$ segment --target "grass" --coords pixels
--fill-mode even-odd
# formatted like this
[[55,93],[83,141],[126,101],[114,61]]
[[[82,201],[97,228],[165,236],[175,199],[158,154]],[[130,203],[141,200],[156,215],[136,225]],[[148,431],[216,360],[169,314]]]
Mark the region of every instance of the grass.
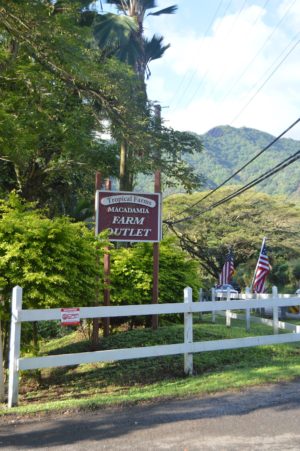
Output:
[[[91,409],[105,406],[124,405],[161,399],[194,395],[200,395],[227,390],[236,390],[255,385],[293,380],[300,376],[300,343],[198,353],[194,355],[194,377],[185,377],[183,370],[183,355],[90,364],[22,372],[19,387],[19,406],[9,410],[4,404],[0,405],[0,415],[23,415],[38,414],[42,412]],[[162,326],[156,331],[141,328],[117,333],[101,340],[101,349],[109,349],[179,343],[183,342],[183,326],[179,325]],[[209,315],[205,315],[202,320],[194,323],[194,341],[272,334],[272,328],[263,325],[253,324],[250,333],[246,333],[244,322],[235,319],[231,328],[225,327],[225,318],[218,318],[216,323],[212,324]],[[74,332],[61,338],[43,343],[41,355],[89,351],[89,342],[78,332]]]

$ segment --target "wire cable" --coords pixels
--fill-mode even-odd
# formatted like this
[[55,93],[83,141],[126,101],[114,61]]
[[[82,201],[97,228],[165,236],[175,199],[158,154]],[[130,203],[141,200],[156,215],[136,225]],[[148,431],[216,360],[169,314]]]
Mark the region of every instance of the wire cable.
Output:
[[213,208],[230,200],[231,200],[254,186],[258,184],[280,171],[300,158],[300,149],[298,151],[278,164],[247,184],[221,200],[213,204]]
[[[247,65],[239,76],[231,86],[222,99],[222,103],[225,100],[235,87],[243,77],[261,52],[265,47],[279,27],[285,19],[287,16],[290,10],[293,6],[297,0],[293,0],[292,2],[287,9],[284,15],[272,31],[264,42],[263,44],[254,56]],[[264,8],[266,5],[265,3]]]
[[[179,102],[189,88],[197,72],[197,70],[199,66],[199,63],[196,68],[193,72],[190,78],[189,82],[184,91],[178,99],[174,107],[172,108],[174,109],[178,106]],[[209,72],[209,67],[204,74],[197,89],[198,90],[201,86],[206,77]],[[232,3],[232,0],[228,3],[228,4],[224,12],[223,13],[223,17],[224,17],[229,9]],[[221,24],[219,24],[215,31],[215,33],[218,29],[220,25]],[[189,103],[190,102],[185,102],[185,105]]]
[[[287,58],[297,46],[300,42],[299,39],[294,45],[282,59],[273,70],[270,74],[263,82],[260,87],[256,90],[247,102],[231,121],[230,124],[233,124],[240,116],[249,105],[272,77]],[[286,18],[290,10],[293,6],[297,0],[293,0],[287,8],[284,15],[273,30],[257,53],[248,64],[240,76],[230,88],[223,99],[224,100],[236,85],[246,72],[258,55],[263,49],[274,33]],[[200,88],[209,71],[209,68],[190,98],[185,104],[189,104],[196,94]],[[277,58],[270,67],[271,68],[287,49],[291,43],[298,37],[299,32],[292,40],[284,50]],[[234,24],[241,13],[245,7],[246,1],[245,1],[242,6],[236,19],[234,22]],[[213,93],[216,88],[217,87],[213,88]],[[269,2],[266,0],[265,5]],[[260,82],[258,82],[254,86],[254,87]],[[230,34],[232,27],[229,33]]]
[[[254,93],[247,102],[232,120],[229,125],[231,125],[237,120],[244,111],[254,99],[266,84],[277,71],[279,68],[291,53],[293,52],[300,42],[300,38],[293,46],[285,55],[276,66],[270,74],[264,81],[261,85]],[[300,34],[300,33],[297,33],[294,37],[291,42],[293,42]],[[283,52],[282,52],[279,57],[281,56]],[[285,51],[287,47],[286,47],[284,51]]]
[[[176,100],[177,100],[175,107],[176,107],[181,99],[184,95],[190,85],[190,84],[194,78],[195,75],[199,66],[199,64],[194,71],[192,73],[184,90],[180,95],[181,96],[177,97],[178,93],[183,85],[188,73],[188,72],[185,73],[178,86],[173,97],[170,102],[171,106],[175,99]],[[220,1],[210,22],[204,34],[203,38],[205,38],[207,35],[210,29],[216,18],[222,4],[222,0],[220,0]],[[201,49],[201,44],[200,47]]]
[[206,208],[201,210],[197,213],[184,218],[179,219],[175,221],[164,221],[165,224],[173,226],[174,225],[182,222],[189,221],[197,217],[206,212],[210,211],[215,208],[233,199],[249,189],[265,180],[283,169],[296,161],[300,158],[300,149],[294,154],[287,158],[255,179],[224,198],[218,201]]
[[295,121],[279,135],[275,138],[266,146],[251,159],[236,171],[219,185],[199,200],[193,204],[187,207],[179,213],[178,214],[177,216],[180,215],[185,212],[194,207],[209,197],[222,187],[229,181],[233,178],[254,161],[262,154],[272,146],[289,131],[298,123],[300,122],[300,117]]
[[[237,15],[235,16],[229,31],[225,37],[223,41],[223,43],[227,41],[235,26],[239,19],[241,14],[245,7],[248,0],[245,0]],[[194,98],[196,94],[197,94],[210,71],[211,67],[209,67],[206,71],[200,82],[192,94],[185,103],[185,106],[189,105]]]

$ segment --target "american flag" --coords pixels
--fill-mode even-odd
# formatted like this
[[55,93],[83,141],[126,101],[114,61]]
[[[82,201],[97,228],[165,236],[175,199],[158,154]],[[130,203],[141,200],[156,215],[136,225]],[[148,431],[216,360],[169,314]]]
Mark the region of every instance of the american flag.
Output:
[[262,246],[257,264],[254,276],[253,288],[253,292],[259,293],[263,293],[265,288],[265,284],[266,278],[269,273],[271,268],[269,262],[265,241],[264,241]]
[[234,271],[233,255],[232,251],[229,251],[226,257],[226,259],[221,272],[219,276],[219,285],[228,284],[230,283],[232,275]]

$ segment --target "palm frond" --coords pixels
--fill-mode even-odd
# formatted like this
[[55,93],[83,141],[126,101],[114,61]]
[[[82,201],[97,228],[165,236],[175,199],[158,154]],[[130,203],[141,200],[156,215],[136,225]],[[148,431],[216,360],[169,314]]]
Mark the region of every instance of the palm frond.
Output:
[[104,51],[106,56],[114,56],[120,60],[134,67],[141,54],[141,45],[140,41],[136,39],[136,35],[137,25],[133,18],[126,16],[121,16],[109,13],[101,15],[97,18],[97,24],[94,28],[94,37],[99,47]]
[[149,13],[146,15],[158,16],[162,14],[173,14],[177,11],[178,7],[177,5],[173,5],[173,6],[168,7],[155,12]]
[[162,45],[163,41],[163,37],[158,35],[154,35],[150,40],[146,39],[144,41],[144,45],[145,63],[149,64],[148,63],[153,60],[160,58],[164,53],[170,46],[170,44],[164,45]]
[[103,15],[99,15],[97,18],[97,23],[94,28],[94,36],[99,46],[103,48],[115,41],[120,42],[126,42],[130,39],[130,35],[135,32],[136,32],[137,28],[136,24],[132,18],[124,16],[120,16],[112,13],[108,13]]

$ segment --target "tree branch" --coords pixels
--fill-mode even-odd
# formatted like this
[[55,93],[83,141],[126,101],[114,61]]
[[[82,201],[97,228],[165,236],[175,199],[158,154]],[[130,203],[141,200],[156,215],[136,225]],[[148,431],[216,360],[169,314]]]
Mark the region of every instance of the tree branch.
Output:
[[45,68],[51,73],[59,77],[59,79],[76,91],[78,96],[81,96],[82,92],[86,96],[90,97],[97,101],[106,108],[108,112],[112,115],[115,121],[124,127],[124,123],[119,114],[116,110],[113,104],[113,100],[110,99],[98,89],[78,79],[63,68],[59,66],[51,60],[48,57],[44,51],[40,49],[38,45],[34,43],[32,36],[27,37],[25,33],[18,29],[17,25],[10,22],[14,21],[18,21],[26,30],[30,31],[29,27],[22,21],[4,9],[3,7],[0,11],[0,20],[7,31],[19,41],[25,45],[32,56]]

